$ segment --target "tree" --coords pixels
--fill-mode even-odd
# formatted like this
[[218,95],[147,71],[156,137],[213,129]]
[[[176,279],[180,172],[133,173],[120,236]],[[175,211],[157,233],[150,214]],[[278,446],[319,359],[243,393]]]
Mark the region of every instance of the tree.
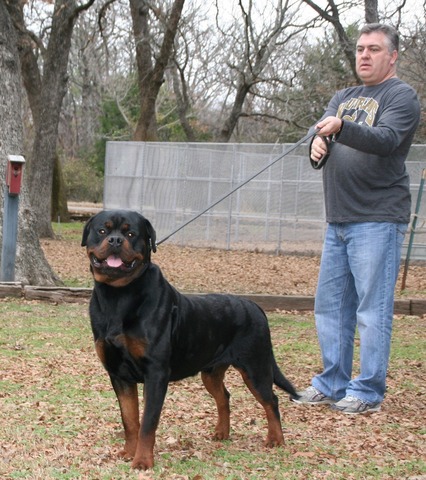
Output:
[[[333,0],[327,0],[327,7],[323,8],[311,0],[302,0],[308,5],[317,12],[320,17],[326,21],[332,24],[337,34],[340,45],[349,63],[352,72],[355,79],[359,82],[359,78],[356,71],[355,48],[354,44],[348,36],[341,19],[341,11],[344,7],[346,10],[354,5],[349,2],[345,2],[342,7]],[[369,15],[372,15],[373,4],[376,0],[365,0],[365,6],[369,5]]]
[[[0,134],[0,178],[4,184],[6,163],[9,154],[23,154],[23,128],[21,114],[21,80],[19,60],[16,42],[16,36],[4,0],[0,0]],[[20,204],[18,224],[18,240],[15,279],[24,283],[39,285],[53,285],[60,282],[50,268],[44,256],[34,226],[34,219],[33,212],[30,206],[28,189],[24,184],[20,198]],[[1,204],[3,205],[3,187],[0,191]],[[24,168],[24,178],[26,173]]]
[[[261,3],[250,0],[240,0],[230,5],[227,14],[223,15],[222,8],[228,8],[216,2],[216,29],[214,30],[208,17],[196,16],[191,12],[186,17],[180,29],[179,45],[174,58],[175,66],[171,74],[176,100],[177,111],[188,140],[192,140],[197,129],[188,127],[188,111],[192,117],[190,127],[197,126],[199,131],[204,131],[203,137],[226,143],[232,138],[239,138],[239,132],[244,121],[248,119],[268,119],[268,112],[256,109],[262,104],[263,95],[270,96],[276,95],[287,81],[287,76],[284,72],[288,57],[293,53],[298,35],[306,29],[306,22],[300,18],[298,3],[279,0],[271,0]],[[194,11],[204,14],[202,7]]]
[[150,33],[149,19],[150,5],[147,0],[130,0],[130,5],[136,48],[136,57],[140,98],[140,112],[136,130],[134,134],[134,140],[143,141],[157,140],[156,103],[157,97],[164,80],[164,75],[172,53],[175,39],[185,0],[174,0],[168,16],[159,9],[155,11],[163,26],[163,38],[154,62],[154,40]]
[[[287,118],[297,127],[302,127],[304,132],[321,117],[333,93],[338,90],[353,85],[354,79],[346,56],[342,54],[341,48],[337,38],[337,33],[331,29],[324,32],[323,36],[310,43],[305,43],[298,52],[299,63],[293,66],[295,79],[291,88],[286,88],[282,93],[282,101],[274,107],[288,109]],[[352,38],[356,31],[356,27],[350,26],[346,29],[348,37]]]
[[[341,43],[338,31],[314,10],[296,1],[277,0],[226,2],[206,2],[202,0],[191,0],[182,11],[169,59],[153,95],[149,115],[140,115],[140,98],[148,99],[150,93],[148,85],[160,54],[173,2],[136,2],[148,6],[146,36],[139,37],[146,47],[143,52],[150,64],[143,93],[139,98],[139,74],[137,69],[135,39],[127,0],[105,2],[100,10],[101,36],[97,30],[98,12],[93,8],[80,17],[73,31],[73,47],[70,60],[70,83],[62,111],[60,127],[62,158],[74,164],[75,156],[99,160],[97,167],[102,172],[105,151],[97,147],[98,156],[93,153],[93,145],[103,146],[105,140],[130,140],[139,122],[151,119],[153,126],[149,138],[161,141],[219,141],[222,131],[232,131],[231,139],[237,141],[262,142],[293,141],[299,138],[337,88],[357,82]],[[366,0],[353,0],[346,2],[315,2],[342,27],[353,59],[355,39],[366,14]],[[407,28],[406,11],[382,0],[380,14],[382,20],[396,24],[397,16],[403,31]],[[268,35],[270,40],[280,9],[286,9],[285,28],[279,38],[267,43]],[[413,55],[411,67],[421,71],[420,58]],[[157,5],[167,5],[169,9],[163,12]],[[246,95],[236,95],[249,85]]]
[[426,27],[424,21],[426,10],[426,4],[424,4],[424,11],[419,13],[419,17],[415,23],[411,25],[406,35],[401,35],[401,42],[400,53],[398,61],[398,76],[412,86],[418,94],[421,105],[421,119],[420,124],[415,136],[415,141],[419,143],[426,143]]
[[[40,236],[52,237],[53,233],[51,225],[51,209],[52,189],[55,163],[57,156],[58,127],[63,99],[66,93],[68,76],[67,71],[71,40],[74,25],[80,13],[89,8],[96,0],[88,0],[86,4],[79,5],[76,0],[56,0],[52,14],[49,39],[46,48],[41,39],[28,29],[25,20],[24,12],[25,2],[17,0],[6,0],[6,4],[18,36],[18,48],[23,80],[30,104],[34,126],[34,141],[30,155],[27,181],[29,189],[31,206],[35,214],[36,228]],[[43,61],[40,66],[38,56],[39,52]]]
[[229,142],[239,119],[243,113],[243,106],[249,93],[254,93],[253,88],[259,83],[266,80],[262,76],[270,61],[273,61],[278,45],[283,45],[289,42],[292,37],[296,35],[297,31],[294,27],[294,16],[288,6],[287,2],[280,0],[276,1],[274,7],[275,14],[264,16],[271,19],[270,23],[264,24],[259,28],[254,16],[254,4],[251,0],[245,5],[243,1],[239,0],[238,4],[241,12],[242,21],[241,28],[234,29],[226,34],[234,51],[228,63],[234,83],[235,94],[231,109],[222,127],[217,140],[221,142]]

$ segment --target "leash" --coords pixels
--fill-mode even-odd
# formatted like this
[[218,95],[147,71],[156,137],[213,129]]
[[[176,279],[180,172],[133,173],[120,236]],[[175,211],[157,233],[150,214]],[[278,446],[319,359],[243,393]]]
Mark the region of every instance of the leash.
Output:
[[291,146],[283,153],[277,157],[272,161],[256,173],[251,176],[239,184],[230,191],[203,210],[187,221],[180,226],[175,230],[155,244],[158,246],[164,242],[191,223],[203,215],[211,209],[241,188],[248,183],[272,166],[284,157],[293,151],[298,147],[317,134],[315,130],[313,132],[309,133],[302,138],[296,143]]

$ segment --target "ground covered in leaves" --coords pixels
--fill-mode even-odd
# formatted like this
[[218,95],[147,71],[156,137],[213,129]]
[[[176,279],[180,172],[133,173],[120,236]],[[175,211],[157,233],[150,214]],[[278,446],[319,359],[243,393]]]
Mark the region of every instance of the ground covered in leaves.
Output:
[[[278,391],[286,444],[282,448],[267,449],[262,446],[266,433],[264,412],[244,386],[238,373],[230,371],[225,382],[232,395],[231,440],[224,442],[211,441],[216,415],[213,402],[197,377],[170,385],[157,436],[154,469],[146,472],[134,472],[117,455],[123,443],[118,407],[107,377],[96,357],[92,343],[86,304],[54,304],[43,302],[0,299],[0,478],[9,480],[22,478],[36,480],[71,479],[100,480],[123,479],[146,480],[229,480],[290,479],[335,480],[394,479],[425,480],[425,376],[424,359],[426,318],[396,317],[386,399],[380,412],[356,417],[335,413],[325,406],[310,407],[293,404],[283,392]],[[269,317],[277,362],[299,389],[307,385],[312,375],[321,368],[312,315],[276,314]]]
[[[165,242],[152,257],[153,261],[158,264],[169,281],[181,291],[202,292],[224,292],[240,294],[260,294],[314,296],[319,268],[319,257],[296,255],[278,255],[248,251],[229,251],[206,248],[181,247]],[[42,245],[48,260],[59,277],[69,285],[80,286],[91,286],[92,282],[85,249],[80,246],[79,234],[83,228],[76,223],[75,239],[42,240]],[[397,297],[424,298],[426,294],[426,262],[410,264],[406,280],[406,291],[401,295],[401,280],[403,268],[401,269],[396,290]]]
[[[216,417],[214,404],[197,377],[170,385],[157,436],[154,471],[134,472],[117,457],[123,442],[118,407],[107,377],[94,352],[86,304],[62,304],[8,299],[0,301],[0,478],[42,480],[64,479],[111,480],[125,479],[144,480],[230,480],[287,479],[337,480],[392,479],[426,480],[425,405],[425,368],[424,359],[426,318],[396,316],[386,399],[380,412],[359,417],[350,417],[335,413],[326,407],[309,407],[292,404],[283,392],[278,392],[286,442],[284,447],[270,450],[263,447],[266,427],[263,411],[247,390],[238,374],[231,370],[225,382],[232,395],[232,438],[225,442],[214,442],[210,439]],[[180,290],[204,292],[265,293],[280,295],[314,295],[319,265],[318,257],[278,256],[261,253],[180,247],[165,243],[153,257],[169,280]],[[312,314],[301,315],[278,312],[269,316],[274,349],[279,365],[299,389],[307,386],[321,364]],[[90,287],[92,283],[86,255],[80,244],[81,226],[77,225],[74,233],[55,240],[42,240],[43,248],[50,263],[59,277],[69,285]],[[411,265],[407,278],[408,297],[424,297],[426,290],[426,266]]]

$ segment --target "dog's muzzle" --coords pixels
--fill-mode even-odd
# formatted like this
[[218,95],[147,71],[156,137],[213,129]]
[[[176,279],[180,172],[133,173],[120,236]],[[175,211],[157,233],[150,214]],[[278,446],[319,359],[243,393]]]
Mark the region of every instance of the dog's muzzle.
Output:
[[99,270],[119,270],[125,272],[132,271],[141,261],[135,258],[130,262],[125,262],[117,255],[113,254],[109,255],[106,259],[99,259],[93,254],[90,255],[90,260],[93,267]]

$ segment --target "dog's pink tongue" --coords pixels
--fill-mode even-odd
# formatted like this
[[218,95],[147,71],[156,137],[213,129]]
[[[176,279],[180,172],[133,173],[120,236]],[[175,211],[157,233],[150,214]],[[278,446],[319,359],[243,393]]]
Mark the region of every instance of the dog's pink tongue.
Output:
[[110,255],[106,260],[107,263],[109,267],[116,268],[120,267],[122,264],[123,263],[120,257],[114,255]]

